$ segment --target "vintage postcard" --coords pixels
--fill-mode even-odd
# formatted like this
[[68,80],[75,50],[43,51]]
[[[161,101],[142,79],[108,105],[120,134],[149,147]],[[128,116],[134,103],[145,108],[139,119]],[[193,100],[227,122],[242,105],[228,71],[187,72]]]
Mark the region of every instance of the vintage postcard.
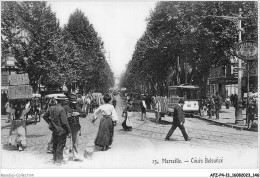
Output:
[[51,1],[1,1],[1,177],[164,177],[259,177],[258,96],[258,1],[95,1]]

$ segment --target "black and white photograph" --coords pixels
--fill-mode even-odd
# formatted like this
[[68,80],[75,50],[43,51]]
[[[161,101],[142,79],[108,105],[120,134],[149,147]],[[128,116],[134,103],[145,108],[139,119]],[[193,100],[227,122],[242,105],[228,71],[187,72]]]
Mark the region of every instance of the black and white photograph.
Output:
[[121,0],[81,1],[54,1],[1,1],[1,177],[170,177],[259,177],[258,93],[258,1],[125,1]]

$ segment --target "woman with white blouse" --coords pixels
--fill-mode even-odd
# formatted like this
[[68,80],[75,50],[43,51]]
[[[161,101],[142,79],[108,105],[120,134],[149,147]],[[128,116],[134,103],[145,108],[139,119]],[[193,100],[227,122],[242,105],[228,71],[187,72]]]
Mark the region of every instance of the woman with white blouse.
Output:
[[108,148],[112,143],[113,142],[114,128],[115,123],[118,121],[118,117],[114,107],[113,105],[109,104],[110,99],[111,101],[111,97],[109,94],[105,94],[103,98],[104,102],[104,104],[98,107],[95,111],[93,115],[93,119],[92,122],[94,123],[100,113],[102,115],[102,119],[101,117],[98,133],[97,136],[94,142],[96,146],[102,147],[101,148],[101,150],[104,151],[108,149]]

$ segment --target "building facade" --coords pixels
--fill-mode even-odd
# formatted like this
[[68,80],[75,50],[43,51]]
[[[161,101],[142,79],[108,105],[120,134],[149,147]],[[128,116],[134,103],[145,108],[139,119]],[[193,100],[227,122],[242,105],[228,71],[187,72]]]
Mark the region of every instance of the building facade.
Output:
[[[208,96],[217,94],[215,93],[217,92],[221,94],[222,98],[225,98],[230,96],[233,94],[238,94],[238,61],[236,57],[232,57],[230,61],[231,63],[228,65],[215,67],[211,67],[209,76],[207,84],[208,84]],[[243,67],[242,74],[242,97],[246,92],[247,94],[248,78],[248,74],[249,76],[249,92],[256,92],[258,89],[258,64],[257,60],[255,61],[249,62],[247,63],[243,61],[242,64],[242,69]],[[247,70],[247,65],[249,65],[249,70]]]

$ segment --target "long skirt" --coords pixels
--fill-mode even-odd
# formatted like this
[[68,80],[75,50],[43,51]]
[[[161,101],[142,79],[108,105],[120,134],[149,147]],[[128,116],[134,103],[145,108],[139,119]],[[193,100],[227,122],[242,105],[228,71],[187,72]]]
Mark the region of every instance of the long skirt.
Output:
[[26,147],[26,124],[25,120],[13,120],[12,123],[9,135],[9,144],[14,145],[12,146]]
[[102,117],[102,120],[101,118],[100,123],[98,133],[94,143],[95,143],[95,145],[102,147],[106,146],[110,146],[111,145],[113,141],[114,129],[114,125],[112,119],[109,117]]
[[125,131],[131,131],[133,126],[131,119],[132,113],[128,111],[127,113],[127,117],[126,115],[124,122],[123,120],[122,126]]

